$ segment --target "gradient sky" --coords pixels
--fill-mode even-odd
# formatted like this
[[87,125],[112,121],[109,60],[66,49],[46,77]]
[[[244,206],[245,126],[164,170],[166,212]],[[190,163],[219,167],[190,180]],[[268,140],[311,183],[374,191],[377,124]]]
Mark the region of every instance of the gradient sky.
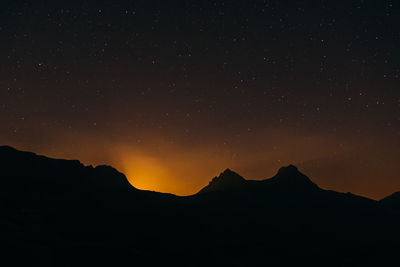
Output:
[[262,179],[271,177],[281,165],[294,164],[323,188],[355,193],[374,198],[380,198],[400,189],[400,3],[395,1],[188,1],[1,1],[0,10],[0,143],[54,157],[78,159],[87,164],[110,164],[125,173],[133,185],[139,188],[185,195],[195,193],[213,177],[229,167],[248,179]]

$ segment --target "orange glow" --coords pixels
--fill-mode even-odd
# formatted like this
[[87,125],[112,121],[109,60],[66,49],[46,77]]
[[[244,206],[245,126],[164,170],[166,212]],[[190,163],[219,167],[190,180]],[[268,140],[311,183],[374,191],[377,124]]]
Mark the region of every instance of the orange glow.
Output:
[[155,158],[147,156],[139,156],[129,155],[123,157],[122,162],[122,171],[127,177],[130,183],[135,187],[142,190],[163,191],[168,187],[168,181],[170,180],[168,170],[163,166],[161,162]]
[[126,146],[121,146],[114,152],[117,156],[113,159],[113,165],[125,174],[131,184],[138,189],[177,194],[178,195],[189,195],[198,192],[213,176],[217,175],[226,163],[218,159],[207,161],[208,158],[201,151],[188,152],[184,153],[171,148],[165,149],[163,153],[159,154],[153,154],[149,151],[145,151],[139,148],[133,148]]
[[400,183],[397,175],[400,171],[400,166],[397,161],[400,155],[398,147],[386,145],[385,140],[391,140],[383,135],[379,139],[382,143],[372,143],[367,139],[353,139],[348,137],[336,138],[326,135],[307,134],[298,132],[294,134],[290,131],[283,129],[278,131],[260,131],[258,135],[240,142],[232,143],[229,148],[224,145],[224,139],[190,144],[177,142],[173,143],[149,133],[143,134],[146,138],[145,142],[133,142],[128,135],[119,135],[115,138],[78,133],[74,135],[56,134],[60,138],[52,141],[52,145],[45,147],[40,144],[36,146],[26,146],[18,142],[8,144],[22,150],[33,151],[39,154],[57,158],[78,159],[86,165],[97,165],[104,164],[111,165],[125,175],[135,188],[179,195],[192,195],[208,184],[211,179],[227,168],[234,170],[247,179],[265,179],[273,176],[279,167],[290,164],[297,165],[301,171],[307,175],[316,183],[323,188],[346,192],[350,192],[377,199],[381,198],[399,190]]

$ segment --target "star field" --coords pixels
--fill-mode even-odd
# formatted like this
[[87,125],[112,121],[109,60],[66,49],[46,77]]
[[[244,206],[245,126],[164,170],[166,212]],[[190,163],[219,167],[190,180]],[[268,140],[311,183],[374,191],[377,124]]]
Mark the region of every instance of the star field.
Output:
[[321,185],[333,189],[353,192],[377,198],[388,194],[389,189],[400,187],[398,159],[400,155],[400,49],[400,5],[394,1],[275,1],[88,1],[81,2],[5,1],[0,10],[0,142],[21,148],[60,157],[77,158],[88,164],[110,163],[127,174],[133,185],[141,188],[181,194],[193,193],[209,179],[227,166],[250,178],[265,178],[272,175],[279,166],[292,163],[296,165]]

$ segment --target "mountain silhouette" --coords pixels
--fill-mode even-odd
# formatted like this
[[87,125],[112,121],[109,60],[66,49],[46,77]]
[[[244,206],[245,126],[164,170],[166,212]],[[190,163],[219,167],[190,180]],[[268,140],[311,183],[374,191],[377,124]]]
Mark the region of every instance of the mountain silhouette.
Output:
[[14,198],[18,200],[27,199],[28,205],[53,205],[58,204],[63,205],[80,204],[83,200],[104,199],[110,199],[114,201],[119,198],[123,194],[130,194],[137,190],[132,187],[124,175],[111,167],[102,165],[97,167],[85,166],[77,160],[69,160],[53,159],[43,156],[39,156],[30,152],[22,152],[3,145],[0,149],[0,159],[2,166],[1,170],[3,179],[1,180],[0,195],[4,198]]
[[318,187],[306,176],[299,172],[297,168],[292,165],[288,165],[290,166],[280,168],[277,174],[272,178],[260,181],[251,180],[247,180],[238,174],[228,169],[221,173],[218,177],[214,177],[209,183],[209,184],[198,192],[198,194],[207,193],[215,191],[238,190],[255,186],[264,188],[267,184],[275,184],[288,189],[293,189],[297,190],[306,189],[314,189]]
[[281,167],[278,171],[278,173],[272,178],[276,182],[284,184],[285,186],[294,187],[305,187],[316,188],[317,186],[306,176],[300,172],[299,171],[294,165],[290,165],[286,167]]
[[280,168],[274,177],[263,180],[247,180],[228,168],[195,195],[184,197],[136,189],[130,185],[125,176],[110,166],[85,166],[77,160],[54,159],[28,152],[19,151],[7,146],[0,146],[0,239],[5,256],[2,261],[11,260],[15,265],[26,266],[124,266],[128,264],[136,265],[157,266],[169,264],[187,266],[289,266],[295,265],[320,266],[383,266],[395,259],[400,248],[398,193],[378,201],[351,194],[322,189],[292,165]]
[[386,207],[393,209],[400,210],[400,192],[395,192],[395,193],[380,200],[380,203]]
[[329,190],[322,189],[310,180],[307,176],[303,174],[294,165],[290,165],[285,167],[281,167],[273,177],[263,180],[247,180],[231,170],[227,169],[217,177],[213,178],[207,186],[202,189],[193,197],[202,199],[223,197],[222,201],[238,202],[238,205],[247,205],[248,202],[255,199],[260,201],[254,205],[270,205],[279,201],[278,205],[284,205],[289,208],[301,205],[309,210],[314,209],[318,209],[325,204],[325,211],[328,207],[331,209],[337,209],[341,212],[349,211],[356,207],[362,207],[362,209],[374,210],[378,208],[377,201],[348,193],[341,193]]
[[229,169],[226,169],[225,171],[221,173],[218,177],[214,177],[207,186],[200,190],[199,193],[205,193],[215,191],[219,191],[228,190],[237,187],[246,183],[246,180],[242,177]]

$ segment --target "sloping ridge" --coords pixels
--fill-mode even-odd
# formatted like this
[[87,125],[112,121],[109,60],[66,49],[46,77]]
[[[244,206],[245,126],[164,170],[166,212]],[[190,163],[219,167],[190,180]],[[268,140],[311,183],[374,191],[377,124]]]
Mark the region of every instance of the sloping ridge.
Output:
[[102,195],[105,199],[116,197],[123,192],[131,192],[136,190],[128,181],[124,174],[109,166],[103,165],[95,167],[89,166],[85,166],[77,160],[54,159],[43,156],[37,155],[31,152],[20,151],[8,146],[0,146],[0,163],[1,168],[0,191],[0,196],[5,197],[28,199],[63,199],[77,199],[95,194]]
[[384,206],[390,208],[398,210],[400,210],[400,191],[398,192],[396,192],[380,200],[379,203]]

